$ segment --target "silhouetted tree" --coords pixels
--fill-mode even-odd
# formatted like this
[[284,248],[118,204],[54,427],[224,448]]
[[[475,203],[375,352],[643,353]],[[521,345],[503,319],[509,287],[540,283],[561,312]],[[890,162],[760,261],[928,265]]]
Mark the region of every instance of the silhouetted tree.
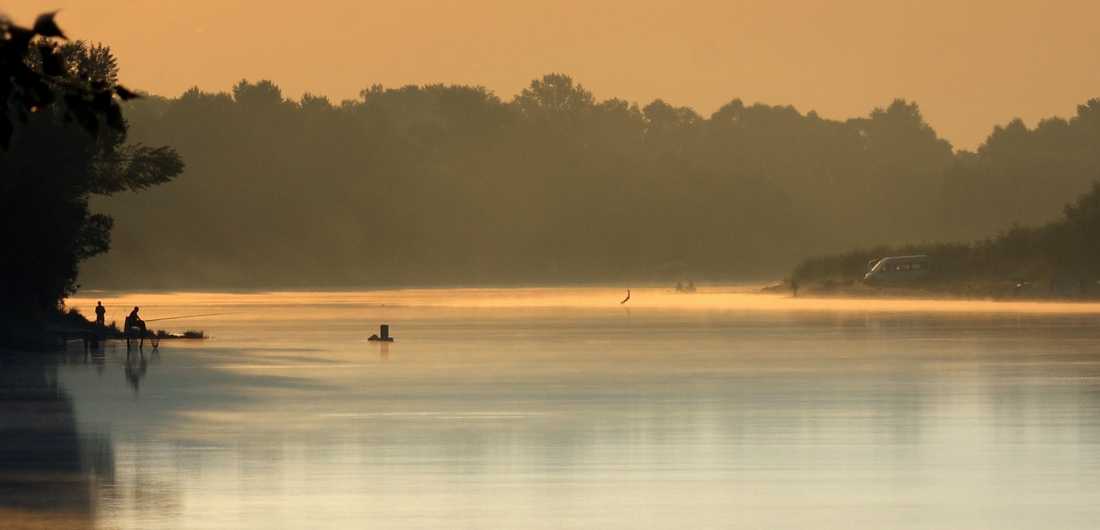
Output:
[[1005,126],[997,126],[976,153],[960,153],[945,171],[941,195],[944,224],[953,227],[956,237],[972,237],[998,230],[1013,222],[1032,225],[1052,220],[1068,199],[1088,190],[1092,182],[1100,177],[1100,99],[1094,99],[1077,107],[1077,115],[1069,119],[1053,118],[1043,120],[1033,129],[1028,129],[1022,121],[1014,120]]
[[[181,172],[184,164],[174,150],[126,143],[126,125],[115,97],[132,98],[132,94],[117,85],[117,65],[107,48],[78,42],[59,46],[46,40],[26,41],[24,30],[7,23],[3,70],[0,81],[8,82],[6,124],[16,117],[6,152],[0,154],[0,336],[0,343],[33,342],[35,325],[58,310],[63,299],[75,291],[79,264],[90,257],[108,251],[113,221],[108,215],[90,213],[88,202],[90,195],[110,195],[126,190],[140,190],[169,180]],[[45,37],[61,37],[50,16],[43,15],[36,24],[36,34]]]
[[516,97],[514,102],[525,113],[535,116],[576,114],[590,110],[595,102],[593,95],[579,84],[575,85],[571,77],[561,74],[548,74],[539,79],[535,80]]
[[95,136],[102,120],[119,131],[125,128],[115,96],[125,101],[134,98],[135,94],[117,84],[117,79],[110,74],[115,65],[104,48],[89,47],[78,57],[73,56],[71,47],[60,47],[55,39],[66,39],[54,21],[54,12],[38,16],[32,29],[16,25],[6,18],[0,17],[0,97],[4,102],[4,111],[0,117],[0,148],[6,151],[10,146],[14,120],[26,122],[30,115],[57,102],[66,121],[76,122],[90,134]]

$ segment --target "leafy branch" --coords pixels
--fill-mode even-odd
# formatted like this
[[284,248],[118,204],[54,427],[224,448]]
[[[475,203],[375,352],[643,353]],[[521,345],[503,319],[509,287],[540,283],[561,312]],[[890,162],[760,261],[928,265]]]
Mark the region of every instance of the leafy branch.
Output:
[[13,116],[25,124],[30,114],[41,110],[59,101],[64,103],[64,120],[76,123],[94,137],[98,134],[101,120],[118,131],[125,131],[125,123],[118,102],[133,99],[139,96],[108,78],[97,76],[86,68],[70,68],[56,39],[69,40],[53,20],[57,12],[41,14],[32,28],[27,28],[14,24],[10,20],[0,17],[0,97],[4,105],[4,112],[0,114],[0,149],[8,152],[14,130]]

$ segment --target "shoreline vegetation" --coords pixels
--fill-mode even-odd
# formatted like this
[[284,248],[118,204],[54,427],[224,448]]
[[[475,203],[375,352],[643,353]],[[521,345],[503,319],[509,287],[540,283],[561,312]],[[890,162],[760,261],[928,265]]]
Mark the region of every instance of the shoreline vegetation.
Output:
[[[842,293],[851,296],[923,296],[930,293],[958,298],[1090,300],[1100,298],[1100,181],[1089,191],[1065,207],[1062,219],[1037,227],[1014,226],[996,237],[969,243],[932,243],[897,246],[882,245],[865,249],[855,249],[842,254],[807,259],[794,268],[784,285],[789,286],[792,280],[804,286],[807,294],[826,297]],[[929,255],[932,264],[929,276],[921,280],[870,286],[861,283],[869,262],[886,256]],[[768,290],[775,290],[781,286],[770,286]]]
[[848,120],[826,119],[812,111],[733,100],[709,116],[660,100],[635,103],[613,98],[601,101],[567,75],[550,73],[515,95],[498,95],[478,86],[434,85],[365,88],[358,98],[337,102],[311,95],[292,100],[271,81],[243,81],[222,94],[193,89],[175,98],[148,97],[125,104],[134,140],[176,147],[189,163],[186,175],[141,195],[123,194],[94,203],[117,220],[110,253],[86,262],[80,283],[96,289],[167,289],[306,288],[323,286],[613,284],[692,277],[701,282],[781,278],[806,256],[833,254],[855,247],[927,241],[967,241],[990,236],[1017,223],[1029,227],[1057,219],[1065,202],[1086,191],[1100,175],[1100,99],[1079,106],[1074,117],[1044,119],[1032,128],[1017,120],[995,128],[977,151],[955,150],[924,119],[917,104],[899,99]]
[[[827,280],[800,288],[797,297],[803,298],[839,299],[930,300],[958,301],[963,300],[1005,302],[1033,301],[1038,302],[1100,302],[1100,283],[1095,279],[1085,279],[1087,287],[1082,289],[1080,280],[1055,280],[1046,282],[981,280],[966,282],[911,281],[901,285],[868,285],[857,280],[831,281]],[[790,281],[786,281],[761,288],[759,292],[766,294],[782,294],[791,292]]]
[[[99,325],[83,316],[81,312],[74,308],[70,308],[63,312],[61,318],[47,320],[46,330],[48,335],[52,335],[52,343],[56,343],[60,340],[60,349],[66,349],[67,343],[74,339],[95,337],[97,341],[111,340],[124,341],[129,337],[119,327],[115,321],[103,325]],[[144,335],[144,340],[154,340],[158,343],[163,340],[200,340],[210,338],[204,331],[191,329],[181,332],[171,332],[164,329],[150,330]],[[143,337],[130,335],[129,340],[137,340]]]
[[[337,103],[311,94],[289,100],[272,81],[241,82],[228,94],[193,89],[173,99],[135,93],[118,85],[118,66],[108,47],[67,40],[47,13],[26,29],[0,17],[8,112],[0,138],[0,241],[0,344],[30,348],[46,342],[49,326],[66,326],[65,300],[82,287],[114,289],[277,289],[333,286],[602,285],[694,279],[701,284],[752,278],[777,278],[803,259],[787,279],[801,283],[807,295],[946,292],[955,296],[1034,297],[1092,293],[1100,270],[1100,185],[1065,210],[1065,219],[1047,224],[1066,200],[1087,190],[1100,174],[1100,98],[1078,106],[1076,117],[1044,119],[1031,129],[1018,119],[996,128],[976,151],[956,150],[926,122],[916,103],[898,99],[855,119],[835,120],[793,108],[732,100],[708,117],[657,98],[646,105],[614,98],[601,101],[566,74],[549,73],[507,100],[480,86],[436,85],[364,88],[358,98]],[[933,272],[926,285],[865,290],[857,284],[869,259],[908,254],[931,255]],[[966,241],[1010,226],[1001,236],[972,243],[905,244],[914,241]]]
[[64,311],[64,300],[79,289],[77,278],[82,264],[90,257],[109,251],[114,221],[110,216],[90,211],[90,197],[142,190],[170,180],[184,171],[182,158],[170,147],[151,148],[127,137],[128,123],[120,103],[140,97],[118,83],[118,65],[107,47],[68,39],[54,21],[55,12],[40,15],[31,27],[17,26],[0,13],[0,90],[4,111],[0,113],[0,345],[23,349],[49,348],[53,329],[66,329],[84,319]]

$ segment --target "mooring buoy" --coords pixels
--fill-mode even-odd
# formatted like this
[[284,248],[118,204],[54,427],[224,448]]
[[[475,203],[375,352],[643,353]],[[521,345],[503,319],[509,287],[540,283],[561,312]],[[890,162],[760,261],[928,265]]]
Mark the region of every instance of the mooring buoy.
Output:
[[373,335],[367,340],[372,341],[379,341],[390,342],[394,341],[394,338],[389,336],[389,326],[384,324],[380,326],[380,335]]

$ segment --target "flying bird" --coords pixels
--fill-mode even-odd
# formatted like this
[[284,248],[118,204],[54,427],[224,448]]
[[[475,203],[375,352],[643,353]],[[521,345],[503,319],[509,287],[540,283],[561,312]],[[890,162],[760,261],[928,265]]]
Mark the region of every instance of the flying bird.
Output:
[[626,298],[619,303],[624,304],[630,299],[630,292],[628,288]]

